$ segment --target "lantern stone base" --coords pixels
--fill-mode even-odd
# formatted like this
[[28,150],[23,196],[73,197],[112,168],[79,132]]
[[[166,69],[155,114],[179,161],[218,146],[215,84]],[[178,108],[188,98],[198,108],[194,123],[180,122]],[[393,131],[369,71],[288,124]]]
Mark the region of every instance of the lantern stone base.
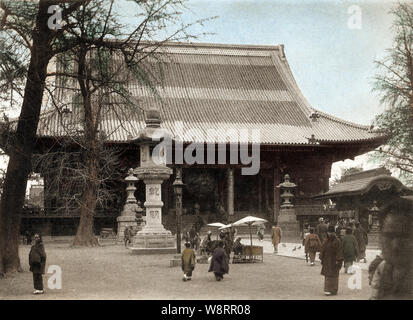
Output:
[[125,228],[131,226],[135,228],[136,226],[137,228],[137,223],[135,217],[133,216],[119,216],[117,219],[118,224],[117,233],[117,241],[122,242],[124,241],[124,232]]
[[159,228],[154,232],[153,228],[149,229],[146,225],[143,230],[137,233],[133,238],[131,246],[128,247],[133,252],[137,254],[167,254],[176,253],[176,239],[171,232],[167,230],[162,227],[163,231]]
[[380,247],[380,231],[373,230],[368,233],[368,247],[371,248],[379,249]]
[[293,208],[281,208],[280,213],[277,220],[278,221],[278,225],[281,229],[282,235],[282,241],[285,242],[285,240],[298,240],[301,238],[300,225],[299,221],[297,221],[296,216],[295,209]]

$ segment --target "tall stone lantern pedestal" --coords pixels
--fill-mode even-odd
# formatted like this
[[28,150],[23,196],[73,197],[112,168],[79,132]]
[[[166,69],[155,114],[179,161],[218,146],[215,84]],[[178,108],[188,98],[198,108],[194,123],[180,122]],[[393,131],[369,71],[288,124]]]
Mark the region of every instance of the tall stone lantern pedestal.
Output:
[[373,202],[373,206],[370,208],[368,208],[369,214],[369,220],[370,230],[368,234],[368,237],[369,245],[375,245],[379,247],[380,247],[380,230],[379,219],[378,217],[380,212],[380,208],[378,207],[377,202],[375,199]]
[[128,248],[138,254],[165,253],[176,253],[175,238],[169,230],[166,230],[162,224],[162,211],[163,203],[161,197],[161,185],[163,181],[169,178],[173,171],[166,166],[166,150],[161,145],[161,141],[165,136],[160,126],[160,116],[158,110],[148,110],[146,113],[146,128],[141,131],[136,141],[140,146],[140,166],[134,170],[135,175],[145,183],[146,199],[144,205],[146,209],[146,225],[132,238],[132,245]]
[[137,219],[142,212],[142,208],[138,205],[137,201],[134,195],[136,189],[135,184],[138,180],[133,174],[133,169],[129,169],[128,175],[125,179],[127,186],[126,190],[127,192],[127,199],[120,216],[117,219],[118,224],[117,233],[117,238],[118,242],[124,242],[124,232],[126,227],[131,227],[135,228],[135,229],[139,227],[137,221]]
[[287,173],[284,177],[284,182],[278,185],[277,188],[280,188],[282,192],[280,196],[282,203],[280,207],[279,215],[277,218],[278,225],[282,231],[282,237],[284,240],[297,240],[300,236],[300,225],[297,219],[295,209],[292,203],[293,195],[292,191],[296,186],[294,183],[290,182],[290,177]]

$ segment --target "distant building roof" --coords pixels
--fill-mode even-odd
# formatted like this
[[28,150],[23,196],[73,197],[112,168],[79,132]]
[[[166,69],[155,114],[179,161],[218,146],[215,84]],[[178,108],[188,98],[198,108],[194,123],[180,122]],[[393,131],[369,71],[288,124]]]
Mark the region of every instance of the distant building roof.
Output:
[[353,174],[343,177],[343,181],[331,187],[331,189],[327,192],[317,196],[314,198],[323,199],[329,198],[331,199],[348,196],[361,195],[368,193],[373,187],[377,187],[380,191],[389,190],[392,188],[399,194],[413,194],[413,190],[403,185],[401,181],[391,176],[389,171],[383,168],[375,169]]
[[[228,142],[228,138],[221,134],[216,141],[208,138],[207,130],[249,130],[250,134],[246,138],[241,137],[241,142],[251,143],[256,142],[273,145],[295,144],[299,145],[369,143],[380,145],[383,141],[383,137],[380,133],[371,131],[369,127],[342,120],[314,109],[300,91],[285,57],[283,45],[265,46],[169,43],[161,49],[169,55],[163,66],[163,81],[157,88],[161,99],[155,99],[148,89],[143,88],[135,82],[130,83],[130,90],[143,109],[158,107],[161,111],[162,126],[170,131],[172,135],[177,134],[177,121],[181,121],[183,136],[175,136],[176,139],[186,142]],[[145,125],[143,111],[138,110],[117,112],[113,110],[103,113],[100,130],[104,132],[108,141],[125,142],[134,138]],[[42,113],[37,133],[39,137],[67,136],[67,129],[62,123],[71,124],[71,128],[81,130],[81,122],[76,112],[72,112],[65,121],[54,109]],[[260,129],[260,137],[256,140],[251,134],[252,129]]]

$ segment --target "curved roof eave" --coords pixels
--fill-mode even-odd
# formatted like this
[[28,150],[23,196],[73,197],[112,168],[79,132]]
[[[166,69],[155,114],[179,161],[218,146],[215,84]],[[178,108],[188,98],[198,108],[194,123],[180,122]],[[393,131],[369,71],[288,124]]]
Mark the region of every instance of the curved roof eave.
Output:
[[[352,196],[363,195],[369,192],[373,187],[377,186],[381,190],[387,190],[395,186],[397,193],[404,193],[413,194],[413,189],[406,187],[401,181],[394,177],[385,175],[378,175],[380,176],[362,179],[343,182],[336,185],[331,189],[325,193],[317,195],[313,198],[318,199],[334,199]],[[352,188],[351,186],[358,182],[362,182],[357,186]],[[345,186],[349,186],[346,190]],[[363,179],[365,181],[363,184]]]

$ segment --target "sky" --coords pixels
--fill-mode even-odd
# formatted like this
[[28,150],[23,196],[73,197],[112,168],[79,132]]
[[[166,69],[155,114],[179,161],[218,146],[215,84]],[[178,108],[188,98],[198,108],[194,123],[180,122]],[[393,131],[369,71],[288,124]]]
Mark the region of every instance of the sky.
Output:
[[[386,49],[391,46],[393,36],[390,29],[393,17],[387,13],[394,4],[389,0],[356,0],[350,1],[335,0],[188,0],[189,11],[183,13],[182,18],[186,24],[202,18],[217,16],[217,18],[191,30],[191,34],[212,33],[201,37],[196,42],[205,42],[231,44],[248,44],[271,45],[284,44],[287,59],[300,88],[313,107],[347,120],[362,124],[370,125],[375,115],[382,111],[377,93],[372,92],[372,83],[376,70],[374,60],[383,57]],[[132,4],[127,4],[122,12],[129,18],[134,14]],[[361,24],[353,24],[355,10],[360,10]]]

